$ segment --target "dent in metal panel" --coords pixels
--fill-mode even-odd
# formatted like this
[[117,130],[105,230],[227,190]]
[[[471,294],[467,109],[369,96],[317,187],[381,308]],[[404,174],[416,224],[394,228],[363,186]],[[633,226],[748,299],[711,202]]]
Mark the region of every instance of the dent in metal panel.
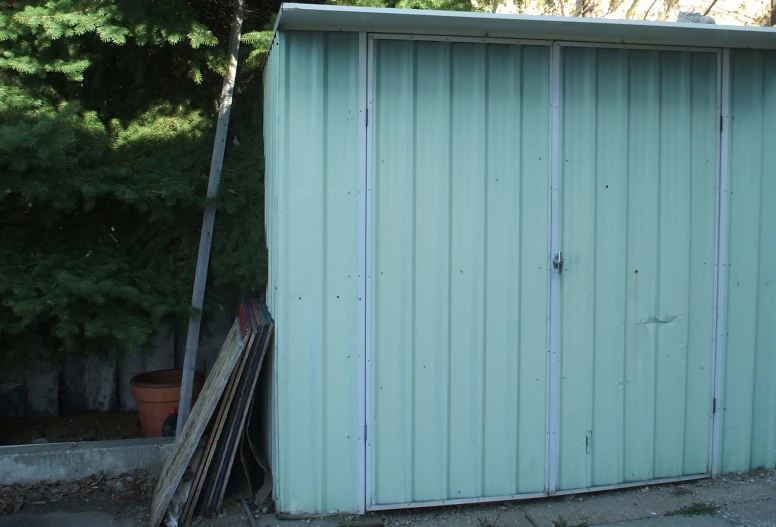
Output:
[[[716,58],[714,54],[566,48],[563,65],[563,119],[561,172],[561,237],[565,263],[561,279],[561,324],[559,488],[563,490],[705,473],[708,463],[687,462],[688,453],[700,451],[708,460],[710,405],[716,155]],[[686,433],[688,419],[694,424],[701,421],[700,432]]]
[[358,34],[291,32],[285,34],[285,78],[284,133],[281,145],[283,190],[279,209],[282,277],[279,286],[278,332],[280,341],[277,349],[280,482],[277,489],[279,505],[284,512],[322,513],[357,509],[357,375],[357,349],[355,335],[349,331],[357,325],[357,245],[358,153]]
[[628,183],[629,187],[627,219],[628,223],[626,300],[626,325],[625,432],[625,456],[623,481],[645,480],[653,478],[656,363],[656,335],[659,325],[644,322],[664,320],[657,311],[658,262],[659,160],[660,120],[659,53],[654,51],[642,51],[630,53],[630,98],[632,103],[629,121],[629,164]]
[[[402,504],[541,491],[544,487],[544,405],[534,404],[545,392],[545,346],[548,137],[548,49],[435,42],[375,41],[373,319],[371,456],[372,505]],[[531,306],[528,317],[521,317],[520,301]]]
[[664,478],[708,472],[712,372],[711,368],[713,307],[714,232],[718,122],[717,57],[709,53],[663,52],[661,59],[661,100],[659,272],[657,311],[661,317],[677,316],[674,321],[658,328],[656,351],[656,397],[654,477]]
[[[661,478],[683,475],[683,448],[685,427],[688,343],[696,336],[689,333],[690,295],[690,254],[691,242],[689,226],[693,223],[691,203],[691,170],[695,153],[692,148],[691,110],[692,106],[691,94],[692,56],[686,53],[663,52],[660,64],[660,161],[659,176],[658,261],[659,277],[658,281],[655,319],[670,321],[660,327],[656,335],[656,358],[653,478]],[[700,269],[713,267],[713,260],[694,262]],[[703,429],[705,442],[709,441],[707,420]],[[717,182],[712,178],[707,186],[713,192]],[[711,355],[712,346],[705,346],[706,355]],[[705,310],[708,320],[712,320],[712,312]],[[709,227],[713,225],[713,214],[707,221]],[[713,255],[713,245],[711,251],[701,255]],[[696,311],[697,306],[692,306],[692,313]],[[706,334],[711,337],[711,327]],[[708,416],[708,407],[703,412]],[[714,157],[704,161],[715,161]]]
[[770,152],[776,139],[774,100],[776,91],[776,55],[771,52],[732,50],[731,106],[732,120],[730,157],[729,240],[727,291],[727,331],[723,410],[722,472],[743,471],[758,467],[773,468],[776,464],[776,403],[773,396],[776,361],[774,353],[776,306],[773,299],[775,254],[774,247],[772,202],[776,197]]

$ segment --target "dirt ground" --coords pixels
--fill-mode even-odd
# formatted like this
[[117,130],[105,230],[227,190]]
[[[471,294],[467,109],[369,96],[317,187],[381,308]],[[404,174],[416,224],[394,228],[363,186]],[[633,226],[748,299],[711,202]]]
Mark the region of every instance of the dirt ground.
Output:
[[33,512],[37,509],[65,504],[71,504],[97,502],[104,504],[113,501],[123,505],[129,502],[139,502],[150,503],[151,496],[156,479],[156,475],[151,475],[144,471],[137,471],[116,477],[92,476],[78,481],[68,482],[46,483],[31,485],[0,485],[0,514],[12,514],[20,511]]
[[90,413],[80,415],[53,417],[32,417],[0,420],[0,445],[13,445],[30,444],[34,442],[46,442],[51,443],[127,439],[144,437],[139,419],[136,413]]
[[[776,527],[776,471],[758,471],[728,475],[714,481],[708,480],[643,487],[627,490],[599,492],[554,498],[475,505],[392,511],[355,518],[332,517],[323,519],[312,518],[290,522],[281,521],[272,514],[259,514],[255,507],[250,508],[259,527],[340,527],[344,525],[356,526],[359,521],[379,520],[387,527],[543,527],[598,525],[645,520],[650,523],[627,524],[642,527],[674,527],[691,525],[683,520],[695,518],[687,514],[701,514],[693,525],[735,527]],[[143,527],[148,525],[151,494],[155,478],[140,472],[113,478],[92,477],[75,483],[52,485],[0,487],[0,527],[67,525],[83,525],[78,522],[88,514],[98,514],[107,519],[101,523],[93,523],[89,527]],[[197,521],[198,527],[251,527],[241,503],[234,501],[226,501],[221,516]]]
[[[31,518],[41,518],[64,514],[68,515],[95,512],[106,513],[117,520],[116,525],[138,527],[147,526],[150,516],[150,507],[156,476],[144,471],[137,471],[114,477],[94,476],[77,481],[28,485],[0,485],[0,526],[4,515],[7,520],[20,517],[25,525],[32,525]],[[221,515],[196,522],[204,527],[251,527],[241,502],[233,501],[225,501]],[[254,506],[252,512],[259,514]]]

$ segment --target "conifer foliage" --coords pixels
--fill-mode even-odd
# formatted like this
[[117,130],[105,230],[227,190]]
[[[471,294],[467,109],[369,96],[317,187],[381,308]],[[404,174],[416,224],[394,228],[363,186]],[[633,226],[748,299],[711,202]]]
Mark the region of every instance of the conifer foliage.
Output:
[[[187,319],[220,90],[227,57],[226,47],[234,0],[0,0],[0,313],[0,376],[18,358],[54,358],[69,354],[108,353],[130,350],[147,341],[166,319],[183,325]],[[280,0],[248,0],[236,90],[220,192],[205,312],[230,304],[224,292],[260,294],[266,282],[266,258],[264,241],[260,69],[263,64]],[[472,10],[471,0],[323,0],[328,3],[425,9]]]
[[[129,349],[148,340],[166,318],[187,319],[219,95],[226,54],[225,41],[207,27],[212,21],[198,21],[196,9],[183,0],[47,0],[0,3],[0,292],[0,370],[16,357],[43,357]],[[262,218],[260,115],[255,115],[258,85],[236,95],[211,262],[213,280],[206,308],[217,306],[221,300],[214,291],[260,292],[265,282]],[[228,20],[233,5],[226,1],[223,18]]]

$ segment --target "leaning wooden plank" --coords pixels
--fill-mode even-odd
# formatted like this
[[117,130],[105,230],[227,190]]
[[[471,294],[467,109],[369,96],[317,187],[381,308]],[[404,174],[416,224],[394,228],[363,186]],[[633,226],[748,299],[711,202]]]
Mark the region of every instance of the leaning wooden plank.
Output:
[[[238,361],[238,366],[232,373],[229,381],[220,402],[218,411],[213,421],[211,430],[206,447],[203,461],[197,473],[191,492],[184,508],[180,523],[184,525],[188,525],[193,515],[195,507],[201,493],[203,483],[212,460],[215,449],[223,427],[223,423],[230,399],[244,363],[244,358],[245,354],[243,349],[243,353]],[[250,341],[246,349],[251,346]],[[254,337],[251,335],[249,341]]]
[[236,388],[237,381],[240,377],[244,367],[246,352],[252,345],[256,334],[248,334],[247,345],[243,347],[237,366],[232,372],[225,390],[221,398],[218,410],[212,424],[202,463],[200,465],[193,483],[192,488],[185,505],[180,520],[181,525],[187,525],[191,520],[213,457],[214,452],[223,428],[225,418]]
[[233,438],[228,452],[228,456],[225,466],[225,471],[221,476],[217,490],[215,505],[213,509],[214,512],[219,510],[222,504],[228,480],[232,469],[237,446],[241,438],[244,427],[248,404],[252,400],[263,361],[273,335],[274,324],[270,323],[267,336],[262,343],[257,365],[251,373],[250,381],[250,385],[240,401],[239,414],[236,430],[229,431]]
[[[225,460],[224,454],[228,438],[222,433],[218,440],[213,464],[206,476],[206,483],[201,498],[201,503],[198,509],[199,514],[209,514],[213,512],[210,508],[215,491],[215,486],[218,480],[218,476],[222,471]],[[247,348],[245,359],[247,364],[251,363],[257,353],[259,343],[266,333],[267,328],[259,310],[255,308],[253,302],[243,302],[240,309],[246,314],[241,322],[256,333],[256,338],[251,347]],[[236,416],[236,408],[233,403],[234,399],[229,401],[228,412],[226,416],[224,427],[225,432],[232,429]],[[236,394],[241,392],[246,383],[245,379],[248,373],[247,368],[239,378],[236,388]]]
[[255,369],[260,352],[261,344],[266,340],[269,329],[267,325],[259,325],[260,337],[248,351],[248,366],[241,377],[235,397],[231,403],[225,426],[224,433],[220,439],[218,448],[216,452],[216,463],[210,471],[205,492],[202,498],[202,514],[208,515],[216,512],[214,505],[217,493],[217,487],[221,476],[224,472],[229,458],[231,443],[233,442],[232,433],[239,420],[241,408],[240,404],[247,385],[250,383],[250,375]]
[[197,447],[223,392],[229,377],[245,345],[239,334],[239,322],[235,320],[193,409],[188,420],[178,435],[174,450],[164,465],[154,490],[149,527],[159,527],[166,510]]
[[238,366],[232,373],[228,384],[221,398],[219,410],[213,423],[212,428],[206,448],[204,458],[199,468],[192,488],[182,514],[180,524],[187,525],[191,520],[209,468],[212,461],[216,446],[222,431],[227,412],[233,398],[236,387],[245,365],[246,351],[254,345],[255,333],[250,333],[248,337],[248,344],[244,347],[238,362]]
[[222,396],[217,413],[213,420],[203,462],[198,472],[193,491],[184,510],[183,523],[188,523],[192,516],[210,465],[224,425],[225,419],[244,367],[248,350],[252,348],[256,336],[253,332],[246,334],[241,328],[241,333],[247,342],[230,377],[226,388]]

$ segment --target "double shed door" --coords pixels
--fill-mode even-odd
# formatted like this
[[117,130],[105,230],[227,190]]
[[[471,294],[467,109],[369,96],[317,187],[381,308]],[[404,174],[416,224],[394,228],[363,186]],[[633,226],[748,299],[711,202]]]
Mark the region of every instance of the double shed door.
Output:
[[[716,53],[410,40],[373,40],[371,58],[371,214],[370,333],[368,369],[367,507],[371,509],[540,495],[569,490],[708,474],[710,443],[718,117]],[[553,258],[559,251],[563,262],[554,268]]]

